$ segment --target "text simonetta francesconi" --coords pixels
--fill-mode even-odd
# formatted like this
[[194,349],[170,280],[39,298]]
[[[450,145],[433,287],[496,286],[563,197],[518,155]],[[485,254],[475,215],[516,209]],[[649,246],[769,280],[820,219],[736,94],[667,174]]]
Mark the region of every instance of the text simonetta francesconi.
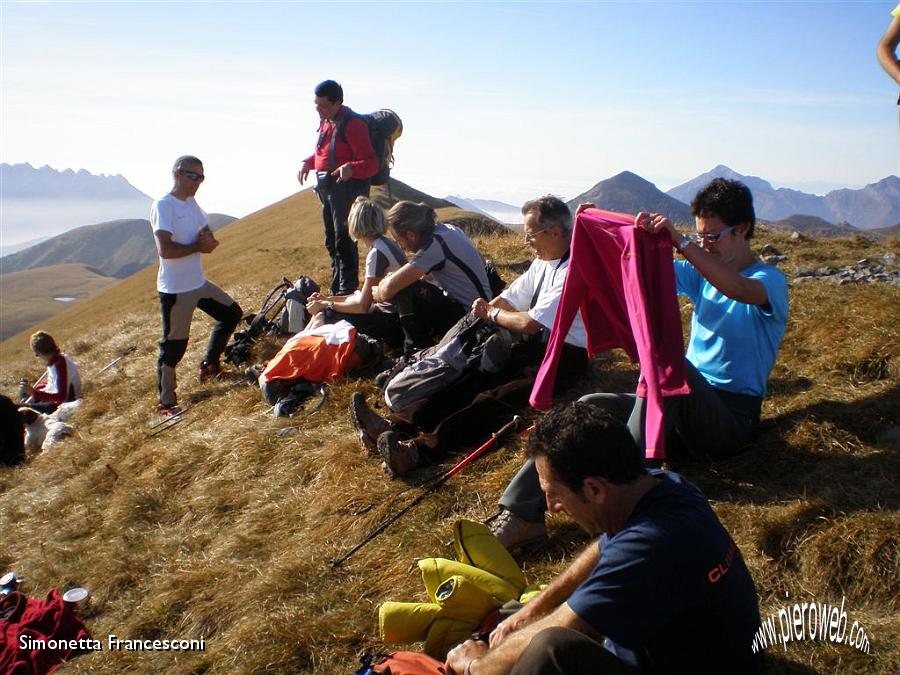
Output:
[[21,649],[30,650],[50,650],[69,649],[83,651],[205,651],[205,639],[123,639],[113,634],[109,634],[105,642],[105,647],[102,640],[90,638],[70,639],[38,639],[28,635],[19,635],[19,645]]

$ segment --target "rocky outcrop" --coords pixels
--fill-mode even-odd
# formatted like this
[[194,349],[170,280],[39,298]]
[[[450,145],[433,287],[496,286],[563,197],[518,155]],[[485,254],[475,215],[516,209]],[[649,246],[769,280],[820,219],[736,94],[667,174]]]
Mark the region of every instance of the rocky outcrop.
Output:
[[805,283],[816,280],[826,280],[839,285],[844,285],[856,283],[885,283],[895,285],[900,285],[900,270],[888,268],[895,267],[896,257],[894,253],[887,253],[877,261],[872,261],[867,258],[861,259],[854,264],[841,267],[824,266],[819,268],[801,267],[794,272],[794,283]]

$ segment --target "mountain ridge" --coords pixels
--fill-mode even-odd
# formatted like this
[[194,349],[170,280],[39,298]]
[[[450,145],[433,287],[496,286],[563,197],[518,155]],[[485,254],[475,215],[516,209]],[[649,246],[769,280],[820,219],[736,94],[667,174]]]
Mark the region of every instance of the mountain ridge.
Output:
[[759,220],[778,221],[797,215],[815,216],[833,225],[847,223],[861,230],[889,227],[900,220],[900,176],[890,175],[860,189],[840,188],[821,196],[789,188],[774,188],[770,182],[757,176],[744,175],[720,163],[712,169],[667,191],[668,195],[688,204],[692,201],[698,190],[715,178],[739,180],[747,185],[753,194],[755,211]]

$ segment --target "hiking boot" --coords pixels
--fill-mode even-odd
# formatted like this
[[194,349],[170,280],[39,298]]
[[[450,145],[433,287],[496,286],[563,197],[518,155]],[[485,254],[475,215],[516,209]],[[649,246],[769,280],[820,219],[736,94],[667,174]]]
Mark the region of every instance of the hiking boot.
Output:
[[182,411],[180,407],[177,403],[174,403],[170,405],[159,404],[158,411],[162,416],[167,417],[172,417],[177,415],[181,413]]
[[508,549],[541,540],[547,538],[547,529],[544,522],[531,522],[524,519],[507,509],[501,509],[500,513],[490,524],[490,530],[503,546]]
[[377,438],[390,429],[390,423],[370,409],[363,394],[356,391],[352,396],[350,407],[351,422],[359,435],[359,440],[363,448],[372,451],[377,450]]
[[198,374],[200,383],[204,383],[217,378],[221,375],[223,371],[221,367],[218,363],[208,363],[207,361],[203,361],[200,365]]
[[419,454],[414,441],[400,441],[398,433],[391,431],[386,431],[379,436],[377,442],[377,449],[383,461],[383,468],[388,475],[393,478],[404,476],[418,466]]

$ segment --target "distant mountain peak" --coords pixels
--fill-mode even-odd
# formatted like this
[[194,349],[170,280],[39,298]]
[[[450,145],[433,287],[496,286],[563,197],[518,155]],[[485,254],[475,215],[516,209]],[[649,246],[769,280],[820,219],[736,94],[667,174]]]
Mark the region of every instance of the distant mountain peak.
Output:
[[870,229],[890,226],[900,218],[900,178],[892,175],[858,190],[846,188],[832,191],[823,196],[812,194],[789,188],[774,188],[771,183],[760,177],[743,175],[720,163],[711,170],[669,190],[667,194],[687,204],[693,200],[698,191],[716,177],[742,181],[752,192],[756,214],[759,219],[774,222],[781,221],[798,214],[817,217],[828,223],[849,223],[858,228]]
[[620,181],[624,180],[636,182],[652,185],[651,182],[631,171],[625,170],[607,180]]
[[573,211],[579,203],[590,202],[602,209],[626,213],[635,213],[642,211],[662,213],[678,224],[691,223],[693,219],[687,206],[658,189],[652,182],[630,171],[623,171],[613,177],[601,181],[585,192],[570,200],[568,204]]
[[4,246],[40,238],[51,237],[71,228],[86,224],[145,217],[149,211],[152,199],[129,183],[121,174],[109,175],[95,175],[83,168],[58,170],[45,164],[36,170],[30,163],[13,164],[1,163],[0,168],[0,200],[3,210],[2,234]]

